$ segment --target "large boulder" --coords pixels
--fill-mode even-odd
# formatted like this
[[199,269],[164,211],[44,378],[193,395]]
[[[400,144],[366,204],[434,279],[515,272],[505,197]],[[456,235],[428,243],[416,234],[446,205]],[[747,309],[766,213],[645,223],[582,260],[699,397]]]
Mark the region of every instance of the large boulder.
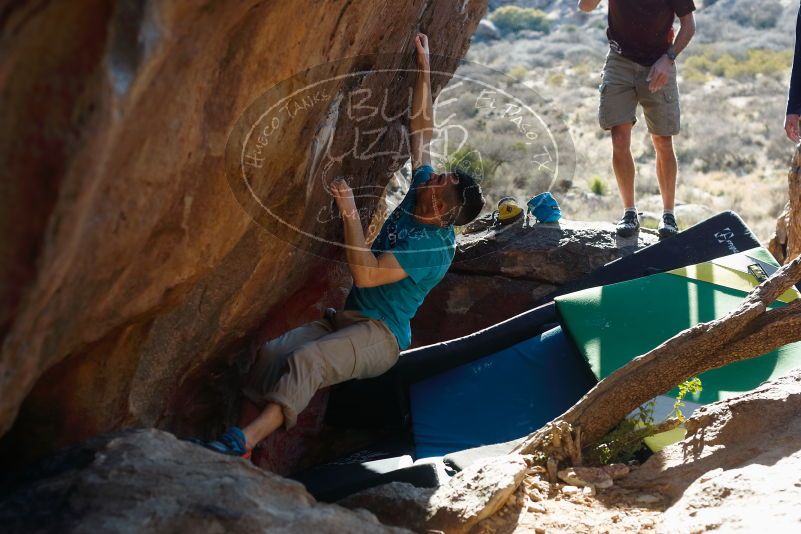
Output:
[[489,19],[482,19],[479,24],[474,35],[474,39],[477,41],[486,41],[500,39],[501,36],[499,31],[495,25]]
[[466,335],[521,313],[541,303],[543,298],[561,285],[580,278],[598,267],[657,241],[656,233],[643,228],[635,238],[618,238],[612,224],[598,222],[590,223],[564,220],[557,223],[528,225],[522,220],[506,226],[490,225],[473,233],[459,236],[454,261],[447,275],[430,293],[412,321],[413,346],[421,346]]
[[196,445],[180,441],[168,433],[150,429],[125,432],[93,439],[49,457],[46,461],[14,478],[7,477],[0,488],[0,522],[3,532],[26,534],[42,532],[109,534],[124,533],[224,532],[235,534],[273,531],[331,533],[400,533],[410,531],[381,525],[375,516],[363,510],[351,511],[340,506],[317,503],[300,484],[259,469],[242,459],[217,454]]
[[627,487],[662,493],[672,499],[672,505],[667,509],[657,530],[661,532],[699,532],[715,530],[723,532],[755,532],[767,527],[774,532],[797,532],[801,524],[801,448],[801,369],[796,369],[780,379],[767,383],[752,391],[736,397],[699,408],[686,423],[687,435],[683,441],[662,450],[620,483]]
[[454,476],[445,484],[437,488],[418,488],[408,483],[394,482],[365,490],[341,500],[343,506],[356,509],[366,509],[374,513],[386,524],[408,527],[417,532],[445,532],[452,534],[467,532],[475,525],[498,511],[507,501],[524,479],[527,471],[527,463],[521,455],[504,455],[476,462]]
[[[0,184],[0,416],[0,435],[16,424],[0,444],[0,458],[20,460],[110,430],[133,425],[158,426],[186,433],[212,430],[234,407],[230,363],[258,330],[266,337],[319,316],[325,306],[341,304],[348,279],[341,248],[328,243],[340,239],[341,225],[320,220],[314,207],[332,204],[320,176],[351,175],[353,186],[382,189],[398,164],[394,151],[406,135],[405,98],[389,98],[380,118],[353,116],[348,91],[363,90],[379,104],[390,81],[395,95],[405,94],[416,78],[412,69],[388,74],[364,74],[379,69],[407,69],[414,64],[414,33],[423,30],[431,35],[432,67],[445,72],[432,80],[435,93],[456,68],[487,3],[436,0],[422,4],[301,0],[294,2],[105,2],[81,0],[41,4],[19,2],[6,5],[0,25],[0,163],[5,177]],[[257,154],[249,154],[260,170],[255,190],[283,220],[282,231],[266,232],[241,208],[228,163],[238,146],[227,143],[231,132],[240,135],[248,128],[239,118],[267,91],[296,89],[299,84],[275,85],[318,64],[315,76],[327,78],[329,93],[294,103],[275,138],[255,137]],[[375,157],[324,159],[356,150],[354,137],[376,125],[380,120],[387,133],[370,147]],[[375,200],[364,202],[367,212],[375,208]]]

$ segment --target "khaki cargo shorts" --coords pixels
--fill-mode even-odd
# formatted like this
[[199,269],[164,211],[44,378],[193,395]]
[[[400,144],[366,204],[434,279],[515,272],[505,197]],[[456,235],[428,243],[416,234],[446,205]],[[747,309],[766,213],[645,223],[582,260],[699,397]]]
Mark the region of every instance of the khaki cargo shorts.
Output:
[[641,65],[622,56],[610,49],[603,69],[600,89],[599,122],[602,129],[608,130],[615,126],[628,123],[633,124],[637,122],[636,114],[637,104],[642,106],[648,130],[652,135],[671,136],[678,134],[680,130],[680,109],[676,67],[674,63],[672,73],[667,83],[659,91],[652,93],[648,87],[649,83],[646,79],[650,71],[650,67]]

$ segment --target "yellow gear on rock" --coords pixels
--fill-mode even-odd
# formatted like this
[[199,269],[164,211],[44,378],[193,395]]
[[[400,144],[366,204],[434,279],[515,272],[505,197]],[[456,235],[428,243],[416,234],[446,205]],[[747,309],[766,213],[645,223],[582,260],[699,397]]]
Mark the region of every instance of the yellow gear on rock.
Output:
[[517,203],[515,197],[503,197],[498,203],[498,220],[503,224],[507,224],[522,216],[523,210]]

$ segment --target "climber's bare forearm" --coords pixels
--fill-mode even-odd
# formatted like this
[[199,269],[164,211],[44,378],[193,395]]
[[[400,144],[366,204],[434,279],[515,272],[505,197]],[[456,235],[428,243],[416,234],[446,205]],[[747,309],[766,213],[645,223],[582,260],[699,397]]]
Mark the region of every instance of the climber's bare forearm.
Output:
[[681,53],[690,43],[696,32],[696,26],[694,14],[692,13],[680,18],[680,27],[673,44],[674,53],[678,54]]
[[429,145],[433,134],[433,106],[430,85],[430,74],[427,63],[418,72],[413,101],[413,107],[410,128],[410,144],[412,163],[413,168],[430,163]]
[[356,287],[372,287],[394,282],[405,278],[406,274],[392,253],[383,253],[377,258],[367,245],[352,190],[343,178],[339,177],[331,182],[330,191],[342,216],[346,249],[346,258]]
[[431,91],[430,69],[428,63],[426,62],[419,66],[418,70],[416,83],[413,96],[413,106],[410,127],[411,133],[426,132],[430,132],[433,126],[433,103]]
[[355,214],[351,216],[343,216],[344,234],[346,249],[346,256],[349,268],[354,279],[356,281],[361,279],[364,271],[378,266],[377,258],[372,253],[367,246],[360,219]]
[[350,216],[343,216],[346,251],[346,256],[350,272],[357,287],[373,287],[399,281],[407,276],[392,253],[383,253],[377,258],[367,245],[360,220],[355,212]]
[[410,149],[413,169],[430,163],[429,145],[433,136],[434,121],[433,116],[433,100],[431,88],[429,38],[423,33],[418,33],[415,38],[415,45],[418,69],[410,118]]

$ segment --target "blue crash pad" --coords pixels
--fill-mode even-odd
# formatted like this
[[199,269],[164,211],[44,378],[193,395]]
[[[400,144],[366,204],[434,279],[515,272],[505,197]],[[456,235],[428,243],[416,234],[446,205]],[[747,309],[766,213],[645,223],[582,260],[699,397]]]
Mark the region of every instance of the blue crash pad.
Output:
[[559,326],[505,349],[411,385],[410,396],[413,429],[417,458],[440,456],[459,450],[516,439],[539,428],[568,409],[597,383],[586,362]]

